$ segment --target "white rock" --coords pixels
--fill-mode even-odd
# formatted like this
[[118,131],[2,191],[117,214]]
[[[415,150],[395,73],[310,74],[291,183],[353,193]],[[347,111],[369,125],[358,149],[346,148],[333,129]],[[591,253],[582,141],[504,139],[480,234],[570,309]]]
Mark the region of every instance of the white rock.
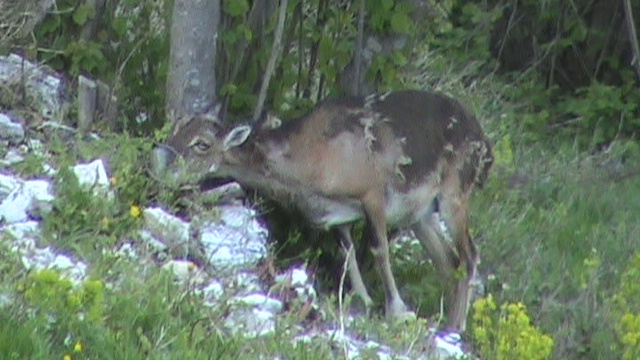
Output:
[[5,114],[0,113],[0,140],[6,140],[14,144],[21,142],[25,138],[25,133],[23,128],[20,124],[12,122],[10,117]]
[[175,244],[188,244],[190,238],[189,234],[190,224],[185,222],[178,218],[165,212],[162,208],[145,208],[143,211],[143,215],[145,222],[145,226],[149,231],[153,235],[159,239],[164,243]]
[[4,158],[5,159],[0,159],[0,165],[9,166],[14,165],[23,161],[24,161],[25,158],[19,150],[15,148],[10,148],[7,152]]
[[66,86],[64,81],[47,68],[33,63],[15,54],[11,54],[8,56],[0,56],[0,86],[5,88],[16,89],[23,89],[26,100],[41,116],[47,119],[62,119],[68,110],[70,104]]
[[21,184],[21,181],[11,176],[0,174],[0,201],[5,199],[7,195],[9,195],[16,188]]
[[35,221],[29,221],[25,222],[10,224],[2,228],[2,232],[9,235],[15,239],[24,239],[28,237],[38,237],[40,232],[39,223]]
[[126,242],[114,251],[114,255],[134,260],[135,260],[139,258],[135,248],[132,243]]
[[457,359],[465,359],[470,358],[470,355],[465,353],[461,346],[461,338],[459,334],[455,333],[450,333],[448,334],[438,334],[433,336],[433,340],[436,359],[440,360]]
[[185,260],[171,260],[162,266],[163,270],[164,269],[172,272],[174,276],[176,281],[183,282],[202,282],[204,277],[195,263]]
[[277,283],[281,283],[290,281],[290,285],[294,287],[299,286],[304,286],[308,284],[309,280],[309,276],[304,268],[294,268],[282,274],[276,275],[275,280]]
[[37,248],[27,247],[29,248],[18,248],[13,250],[21,254],[22,265],[28,270],[36,270],[53,269],[57,270],[64,276],[70,280],[76,285],[80,284],[86,277],[87,265],[80,261],[77,261],[65,255],[56,253],[51,247]]
[[255,309],[240,309],[231,312],[229,316],[225,320],[225,327],[238,334],[242,334],[246,338],[253,338],[270,334],[275,333],[275,315],[271,312],[253,308]]
[[263,294],[259,293],[255,293],[250,295],[245,296],[234,299],[234,302],[251,306],[276,314],[281,312],[283,308],[282,302],[278,300],[270,298]]
[[220,206],[221,222],[210,222],[203,225],[201,232],[201,240],[210,263],[215,269],[232,269],[251,268],[267,255],[267,230],[256,221],[254,211],[239,205]]
[[303,268],[293,268],[282,274],[276,275],[275,280],[276,283],[283,284],[291,287],[295,292],[298,300],[302,302],[314,301],[317,297],[317,294],[309,277],[305,269]]
[[239,272],[235,274],[235,279],[233,285],[236,293],[246,293],[258,292],[262,290],[262,287],[260,279],[258,275],[254,273],[250,272]]
[[80,164],[73,167],[73,170],[77,178],[80,185],[86,188],[91,188],[95,196],[102,196],[106,195],[111,198],[113,194],[109,192],[109,181],[103,161],[100,158],[90,163],[86,164]]
[[208,284],[198,291],[204,297],[203,301],[204,305],[209,306],[214,306],[218,304],[218,300],[220,300],[225,293],[223,285],[219,281],[215,280],[211,280]]
[[161,241],[156,238],[150,231],[146,229],[142,229],[139,233],[141,240],[150,247],[153,251],[158,252],[163,252],[167,250],[168,246]]
[[33,180],[19,183],[7,197],[0,204],[0,218],[4,218],[7,223],[25,222],[28,218],[28,213],[39,215],[50,207],[46,205],[50,204],[54,199],[50,191],[50,186],[49,182],[42,180]]
[[293,286],[303,286],[308,284],[309,282],[309,278],[307,273],[305,269],[296,268],[292,271],[291,275],[292,283]]

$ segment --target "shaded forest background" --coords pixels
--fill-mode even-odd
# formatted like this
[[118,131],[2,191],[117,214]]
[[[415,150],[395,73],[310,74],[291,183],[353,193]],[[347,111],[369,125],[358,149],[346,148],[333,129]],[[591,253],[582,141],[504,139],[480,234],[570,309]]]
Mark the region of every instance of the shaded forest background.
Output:
[[[618,136],[631,136],[638,131],[638,78],[637,41],[630,20],[634,19],[637,28],[640,10],[629,1],[589,0],[490,0],[478,1],[444,0],[365,1],[351,0],[290,0],[287,7],[282,56],[275,69],[275,80],[269,84],[268,107],[286,118],[302,114],[319,99],[332,96],[429,85],[436,88],[446,72],[454,72],[466,87],[487,74],[499,76],[509,87],[500,96],[524,107],[520,127],[535,138],[560,132],[569,136],[580,135],[587,146],[605,143]],[[15,51],[74,75],[87,74],[111,83],[122,102],[119,127],[147,131],[163,124],[170,41],[171,1],[146,1],[74,0],[29,2],[6,0],[1,4],[4,33],[0,48],[2,52]],[[227,111],[234,114],[248,114],[254,108],[270,53],[277,15],[278,2],[274,0],[258,1],[222,1],[218,15],[220,33],[208,40],[216,50],[215,73],[217,88],[212,95],[222,100]],[[417,81],[410,76],[419,73],[427,82]]]

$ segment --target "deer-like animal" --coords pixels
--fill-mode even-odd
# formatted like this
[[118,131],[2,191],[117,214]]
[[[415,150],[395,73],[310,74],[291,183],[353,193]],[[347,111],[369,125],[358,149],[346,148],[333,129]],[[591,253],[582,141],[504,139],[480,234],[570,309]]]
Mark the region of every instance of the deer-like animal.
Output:
[[[451,302],[447,311],[447,329],[464,331],[470,299],[470,284],[475,274],[479,256],[468,230],[469,200],[473,187],[484,184],[493,160],[491,149],[478,121],[456,100],[437,93],[407,90],[372,96],[324,100],[304,117],[286,122],[274,129],[256,126],[224,124],[211,116],[198,116],[177,123],[167,144],[156,149],[154,170],[161,172],[186,173],[234,178],[242,185],[254,189],[286,206],[295,206],[316,227],[333,230],[338,234],[347,262],[352,290],[369,306],[373,303],[362,280],[356,259],[351,233],[352,225],[361,220],[366,221],[371,249],[384,288],[386,316],[401,317],[411,314],[400,295],[391,270],[387,231],[391,228],[412,229],[445,280],[453,285],[450,289]],[[454,246],[444,239],[434,216],[436,207],[446,225]]]

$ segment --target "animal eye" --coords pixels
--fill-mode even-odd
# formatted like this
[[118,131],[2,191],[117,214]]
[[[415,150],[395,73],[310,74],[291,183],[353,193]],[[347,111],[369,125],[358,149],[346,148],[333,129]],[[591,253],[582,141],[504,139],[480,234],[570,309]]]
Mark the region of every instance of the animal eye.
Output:
[[210,147],[211,146],[207,143],[201,140],[198,140],[194,145],[195,149],[200,152],[206,152]]

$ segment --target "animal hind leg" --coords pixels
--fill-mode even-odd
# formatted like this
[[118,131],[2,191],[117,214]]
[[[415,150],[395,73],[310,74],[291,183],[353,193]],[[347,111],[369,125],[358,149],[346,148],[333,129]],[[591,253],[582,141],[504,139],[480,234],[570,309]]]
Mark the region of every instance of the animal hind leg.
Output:
[[454,292],[454,297],[452,306],[450,306],[448,314],[448,327],[453,330],[461,331],[465,331],[466,320],[467,314],[471,299],[471,282],[475,276],[477,264],[479,261],[477,250],[469,233],[468,226],[468,205],[469,193],[462,193],[458,190],[443,196],[441,200],[441,212],[453,239],[460,261],[460,266],[465,266],[462,270],[466,273],[458,279]]
[[373,304],[373,300],[369,295],[361,275],[357,261],[355,249],[351,234],[351,225],[343,225],[337,227],[335,231],[339,239],[341,251],[347,260],[348,275],[353,291],[363,302],[368,313]]
[[447,283],[453,280],[455,269],[459,266],[460,260],[456,253],[436,229],[439,224],[435,224],[432,218],[432,214],[428,214],[426,218],[422,219],[417,223],[412,226],[412,230],[426,251],[425,251],[442,277]]
[[367,225],[369,227],[371,248],[375,259],[376,267],[381,278],[385,294],[385,313],[387,317],[399,318],[412,317],[416,315],[409,311],[399,294],[391,269],[388,239],[386,231],[386,221],[384,209],[385,200],[384,195],[384,191],[376,192],[374,191],[366,196],[363,201],[363,204],[366,215]]

